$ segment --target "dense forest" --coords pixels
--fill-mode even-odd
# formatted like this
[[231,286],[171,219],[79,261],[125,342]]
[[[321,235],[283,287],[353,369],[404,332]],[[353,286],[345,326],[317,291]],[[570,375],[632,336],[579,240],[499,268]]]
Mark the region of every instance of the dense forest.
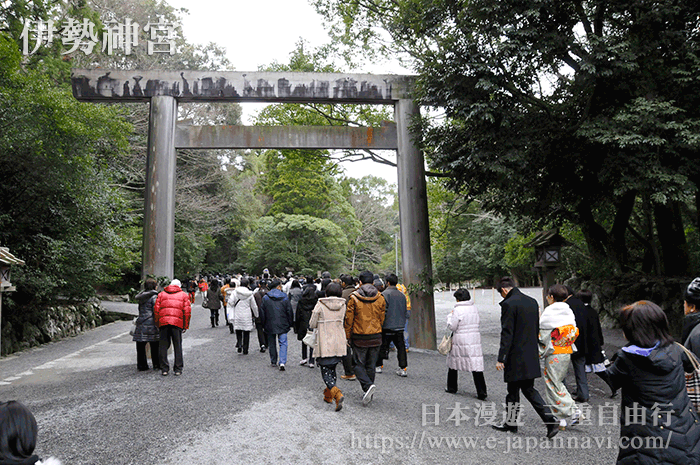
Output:
[[[261,64],[260,70],[286,71],[361,72],[362,60],[400,59],[418,75],[418,99],[425,110],[416,125],[428,163],[428,188],[434,281],[490,285],[500,275],[513,274],[524,284],[537,284],[533,250],[526,246],[536,232],[556,227],[571,245],[564,249],[559,278],[600,279],[623,276],[676,277],[696,275],[700,269],[698,164],[700,95],[700,5],[689,1],[593,1],[311,0],[327,22],[333,43],[313,50],[300,39],[287,62]],[[16,288],[3,310],[9,318],[59,299],[84,300],[99,291],[123,294],[140,285],[148,104],[81,104],[70,95],[70,68],[235,70],[218,44],[191,45],[178,25],[183,12],[155,0],[15,1],[0,4],[0,177],[0,244],[27,263],[12,270]],[[394,271],[398,213],[395,187],[371,173],[360,179],[346,176],[342,160],[370,159],[392,165],[391,157],[381,153],[286,150],[179,150],[177,164],[175,272],[178,278],[203,273],[259,272],[266,267],[275,273]],[[99,38],[115,19],[128,17],[142,25],[158,19],[175,25],[177,54],[147,54],[145,40],[129,52],[103,49],[64,51],[59,40],[26,52],[27,26],[41,22],[91,21]],[[391,109],[357,105],[270,105],[256,114],[255,125],[344,125],[377,126],[394,118]],[[196,124],[241,124],[241,107],[236,104],[182,104],[178,119]]]

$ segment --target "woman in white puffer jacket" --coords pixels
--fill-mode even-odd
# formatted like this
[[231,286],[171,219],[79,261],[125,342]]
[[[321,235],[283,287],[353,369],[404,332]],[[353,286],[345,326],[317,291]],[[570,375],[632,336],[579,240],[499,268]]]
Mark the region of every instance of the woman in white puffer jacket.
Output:
[[471,298],[469,291],[461,287],[453,294],[457,302],[453,310],[447,317],[447,328],[453,333],[451,350],[447,357],[448,374],[446,392],[456,393],[458,389],[458,371],[468,371],[472,373],[477,392],[477,398],[484,401],[487,397],[487,390],[483,372],[484,366],[479,328],[479,313]]
[[242,355],[247,355],[249,348],[250,333],[255,327],[254,318],[258,318],[258,308],[252,291],[248,287],[249,282],[247,278],[241,278],[240,283],[231,294],[227,302],[227,317],[232,324],[236,334],[236,344],[237,352]]

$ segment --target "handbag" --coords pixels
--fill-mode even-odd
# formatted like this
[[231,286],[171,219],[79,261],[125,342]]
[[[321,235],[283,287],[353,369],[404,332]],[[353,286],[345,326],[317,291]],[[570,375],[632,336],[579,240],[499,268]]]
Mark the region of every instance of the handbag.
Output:
[[204,308],[209,308],[208,305],[209,305],[208,301],[208,297],[206,293],[203,295],[202,306]]
[[448,355],[451,350],[452,346],[452,338],[453,334],[451,333],[445,333],[445,334],[442,339],[437,348],[438,352],[443,355]]
[[695,408],[696,412],[700,414],[700,363],[693,352],[690,351],[682,345],[678,343],[675,343],[682,348],[690,360],[693,367],[693,373],[685,373],[686,383],[686,390],[691,402]]
[[314,330],[310,330],[312,331],[307,331],[307,333],[302,340],[302,342],[308,346],[313,348],[315,346],[316,342],[316,331]]

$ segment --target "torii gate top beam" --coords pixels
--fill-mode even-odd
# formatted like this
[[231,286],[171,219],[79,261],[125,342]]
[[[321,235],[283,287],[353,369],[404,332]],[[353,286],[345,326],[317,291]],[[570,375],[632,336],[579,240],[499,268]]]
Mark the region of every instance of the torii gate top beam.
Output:
[[386,75],[288,72],[245,72],[134,70],[128,71],[74,69],[71,76],[73,92],[76,99],[87,101],[147,101],[154,96],[173,96],[179,101],[281,102],[292,103],[296,102],[392,104],[401,99],[412,99],[415,77],[403,75]]

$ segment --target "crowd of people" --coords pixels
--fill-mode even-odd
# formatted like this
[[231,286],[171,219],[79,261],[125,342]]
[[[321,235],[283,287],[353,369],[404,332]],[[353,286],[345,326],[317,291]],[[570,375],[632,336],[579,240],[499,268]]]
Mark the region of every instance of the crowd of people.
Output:
[[[696,278],[687,287],[684,298],[685,317],[682,340],[685,346],[673,341],[665,312],[651,301],[639,301],[620,309],[620,325],[628,343],[608,362],[602,349],[603,335],[598,314],[591,306],[592,293],[585,289],[576,293],[569,287],[558,284],[547,289],[547,306],[541,311],[536,300],[519,291],[511,277],[505,277],[498,282],[497,289],[501,296],[501,334],[496,369],[503,372],[507,388],[505,421],[492,427],[501,432],[517,433],[521,418],[520,391],[525,396],[547,427],[546,436],[550,438],[583,420],[582,404],[589,400],[587,373],[596,373],[609,387],[613,398],[621,389],[620,437],[640,447],[624,447],[621,440],[617,464],[659,463],[700,464],[700,429],[697,399],[691,400],[689,393],[695,394],[693,376],[698,377],[693,361],[700,357],[700,278]],[[447,319],[448,330],[452,332],[452,347],[448,356],[447,392],[457,393],[457,371],[472,371],[478,399],[486,399],[487,393],[483,375],[484,367],[479,330],[479,314],[466,289],[459,289],[454,295],[457,303]],[[575,380],[575,393],[569,391],[564,379],[571,366]],[[534,381],[544,373],[545,401],[534,386]]]
[[[700,354],[700,277],[691,282],[684,293],[683,345],[674,342],[665,312],[651,301],[639,301],[620,309],[620,325],[628,343],[608,361],[602,348],[604,341],[598,312],[591,307],[592,293],[584,289],[576,293],[571,288],[558,284],[547,289],[545,309],[541,309],[536,300],[524,294],[509,276],[499,280],[496,289],[501,296],[501,336],[495,369],[503,372],[507,390],[504,421],[491,426],[498,431],[517,433],[521,420],[520,392],[525,396],[545,424],[547,439],[585,419],[582,405],[590,400],[587,373],[594,373],[606,383],[613,398],[622,390],[621,437],[663,440],[664,448],[642,440],[641,447],[619,448],[618,463],[700,463],[700,418],[686,386]],[[320,368],[324,401],[342,410],[344,395],[337,384],[337,365],[342,363],[345,372],[340,378],[359,381],[363,406],[371,403],[376,390],[375,374],[382,371],[390,350],[396,350],[399,377],[407,377],[407,341],[404,337],[410,311],[410,298],[394,273],[381,278],[365,270],[357,278],[343,274],[335,280],[325,271],[320,278],[307,277],[283,279],[268,276],[211,277],[183,284],[175,278],[159,293],[154,279],[146,279],[143,291],[136,296],[140,308],[133,334],[136,347],[138,370],[148,370],[147,348],[149,344],[153,368],[166,377],[169,373],[168,348],[173,345],[175,377],[183,372],[182,335],[189,327],[193,297],[189,291],[202,293],[204,307],[209,309],[212,329],[219,326],[222,312],[225,324],[236,337],[236,352],[242,356],[250,354],[250,332],[256,332],[260,352],[268,352],[271,366],[285,372],[287,362],[288,334],[292,329],[302,344],[301,365]],[[456,303],[446,322],[453,341],[447,359],[447,393],[458,393],[458,371],[471,371],[478,400],[488,399],[479,323],[479,312],[467,289],[459,288],[454,294]],[[27,408],[16,402],[0,403],[0,464],[12,453],[39,464],[38,457],[32,455],[36,439],[36,422]],[[544,375],[544,400],[533,382]],[[564,380],[571,367],[574,380],[569,386]]]
[[182,335],[189,327],[194,292],[198,289],[202,296],[202,306],[209,309],[211,328],[219,327],[223,312],[223,322],[236,337],[236,351],[241,356],[249,355],[251,332],[256,332],[260,352],[269,353],[270,365],[285,372],[288,360],[288,332],[293,331],[302,344],[300,365],[314,368],[318,364],[325,386],[324,401],[336,403],[336,409],[341,410],[344,397],[337,385],[336,366],[342,362],[344,369],[343,380],[358,380],[361,387],[363,404],[372,402],[375,390],[375,373],[381,372],[391,350],[396,350],[398,362],[397,376],[407,377],[407,340],[403,337],[409,319],[410,301],[405,287],[399,285],[397,276],[393,272],[382,278],[368,271],[361,272],[357,278],[344,274],[333,280],[329,272],[323,272],[320,278],[306,277],[281,279],[272,276],[265,270],[261,277],[241,276],[214,276],[181,282],[175,279],[158,294],[154,280],[146,279],[143,291],[136,296],[139,306],[139,316],[136,320],[133,339],[136,343],[138,370],[148,370],[146,347],[150,344],[153,368],[165,376],[169,375],[168,349],[172,344],[174,353],[173,373],[178,377],[183,371]]

